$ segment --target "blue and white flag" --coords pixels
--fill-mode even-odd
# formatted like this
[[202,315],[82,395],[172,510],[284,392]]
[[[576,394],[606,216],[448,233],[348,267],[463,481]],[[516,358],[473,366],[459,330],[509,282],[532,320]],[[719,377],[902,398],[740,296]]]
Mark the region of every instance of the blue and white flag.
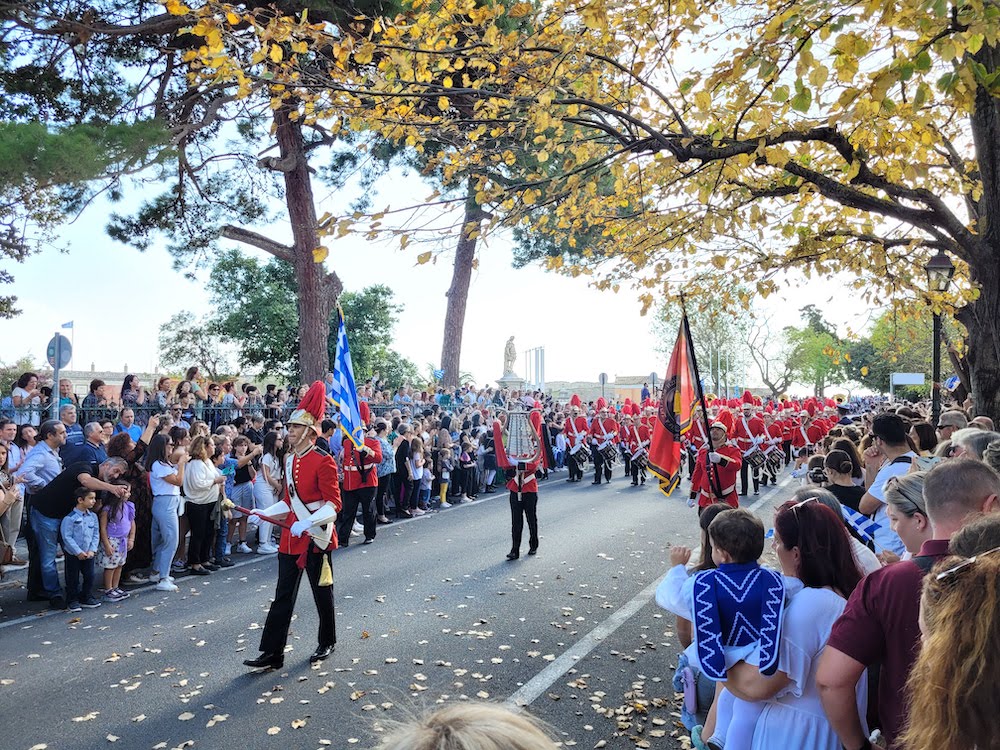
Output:
[[64,329],[73,329],[74,325],[74,321],[69,321],[69,322],[62,324],[61,328]]
[[875,544],[874,534],[879,525],[877,522],[862,514],[842,504],[842,513],[845,520],[865,541]]
[[334,379],[332,391],[332,397],[340,412],[340,428],[350,438],[357,448],[363,447],[365,433],[360,414],[359,405],[345,323],[342,311],[338,307],[338,327],[337,350],[333,369]]
[[440,380],[444,375],[445,374],[445,370],[441,369],[436,369],[433,371],[433,375],[436,380]]

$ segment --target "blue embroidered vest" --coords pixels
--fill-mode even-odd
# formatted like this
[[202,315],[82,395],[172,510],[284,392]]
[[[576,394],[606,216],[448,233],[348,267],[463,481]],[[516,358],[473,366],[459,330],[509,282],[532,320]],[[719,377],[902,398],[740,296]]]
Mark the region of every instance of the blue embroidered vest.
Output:
[[726,676],[725,647],[743,647],[759,642],[760,652],[759,670],[762,674],[771,675],[776,671],[785,590],[782,576],[775,571],[762,567],[756,562],[741,564],[731,563],[696,574],[694,585],[694,626],[698,657],[706,675],[713,680],[724,680]]

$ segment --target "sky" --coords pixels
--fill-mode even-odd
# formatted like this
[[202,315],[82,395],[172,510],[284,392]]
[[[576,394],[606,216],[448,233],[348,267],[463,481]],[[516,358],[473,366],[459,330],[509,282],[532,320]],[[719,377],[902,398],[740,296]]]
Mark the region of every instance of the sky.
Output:
[[[9,363],[28,353],[41,362],[49,339],[62,323],[74,321],[72,369],[157,371],[157,330],[176,310],[185,309],[202,316],[211,310],[204,269],[196,272],[194,281],[172,268],[172,258],[161,243],[144,253],[111,240],[103,230],[111,207],[99,199],[74,222],[63,226],[46,249],[9,268],[16,282],[0,292],[17,294],[21,316],[0,322],[0,360]],[[478,269],[473,272],[463,338],[462,369],[484,385],[501,377],[505,340],[513,334],[518,354],[517,372],[525,376],[524,351],[544,346],[546,380],[593,381],[604,371],[612,383],[617,376],[663,373],[667,365],[651,330],[652,316],[643,317],[637,291],[624,287],[617,293],[589,288],[586,278],[566,278],[536,266],[514,270],[510,243],[502,235],[480,242]],[[351,236],[327,242],[331,251],[326,265],[337,270],[347,291],[378,283],[389,285],[404,308],[394,332],[394,348],[425,372],[429,362],[439,366],[447,291],[451,277],[452,254],[444,251],[428,264],[416,265],[416,255],[426,248],[411,245],[408,249]],[[845,284],[816,279],[804,286],[790,289],[759,304],[750,315],[770,317],[773,328],[801,324],[798,309],[811,302],[825,311],[828,320],[844,330],[861,330],[870,315],[858,307]],[[431,191],[416,179],[396,175],[386,182],[376,204],[412,205]],[[317,189],[319,213],[342,210],[346,196]],[[289,228],[279,223],[263,230],[273,238],[288,242]],[[240,245],[242,251],[266,259],[263,253]],[[454,240],[443,234],[440,246],[449,247]],[[759,384],[751,371],[746,383]],[[239,245],[222,239],[220,247]]]

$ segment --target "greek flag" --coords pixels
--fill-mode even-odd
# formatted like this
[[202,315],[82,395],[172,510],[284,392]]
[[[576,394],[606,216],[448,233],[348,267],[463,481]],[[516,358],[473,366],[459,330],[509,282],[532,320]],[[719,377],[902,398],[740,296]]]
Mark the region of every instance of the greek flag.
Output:
[[875,543],[874,535],[875,530],[879,528],[879,524],[875,521],[860,513],[842,505],[842,513],[845,520],[865,541]]
[[340,411],[340,428],[359,449],[364,443],[364,429],[361,418],[345,324],[342,311],[338,306],[338,327],[337,350],[333,371],[334,377],[332,397]]
[[63,329],[73,329],[74,325],[74,321],[69,321],[69,322],[62,324],[61,327]]

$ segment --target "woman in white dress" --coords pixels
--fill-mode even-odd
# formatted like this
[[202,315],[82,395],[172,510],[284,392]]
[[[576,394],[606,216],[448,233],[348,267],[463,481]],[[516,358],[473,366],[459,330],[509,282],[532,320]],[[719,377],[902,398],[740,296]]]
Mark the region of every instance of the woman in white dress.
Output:
[[[774,548],[785,575],[800,579],[804,588],[794,594],[785,609],[777,672],[771,677],[764,677],[756,667],[742,663],[729,670],[726,687],[740,699],[765,703],[753,736],[751,750],[771,750],[783,747],[807,750],[839,750],[841,745],[822,708],[815,680],[818,659],[829,637],[833,624],[845,608],[847,598],[862,578],[842,522],[830,508],[812,498],[801,502],[788,501],[778,509],[775,518]],[[865,716],[867,696],[866,679],[858,684],[857,700],[860,715]]]

